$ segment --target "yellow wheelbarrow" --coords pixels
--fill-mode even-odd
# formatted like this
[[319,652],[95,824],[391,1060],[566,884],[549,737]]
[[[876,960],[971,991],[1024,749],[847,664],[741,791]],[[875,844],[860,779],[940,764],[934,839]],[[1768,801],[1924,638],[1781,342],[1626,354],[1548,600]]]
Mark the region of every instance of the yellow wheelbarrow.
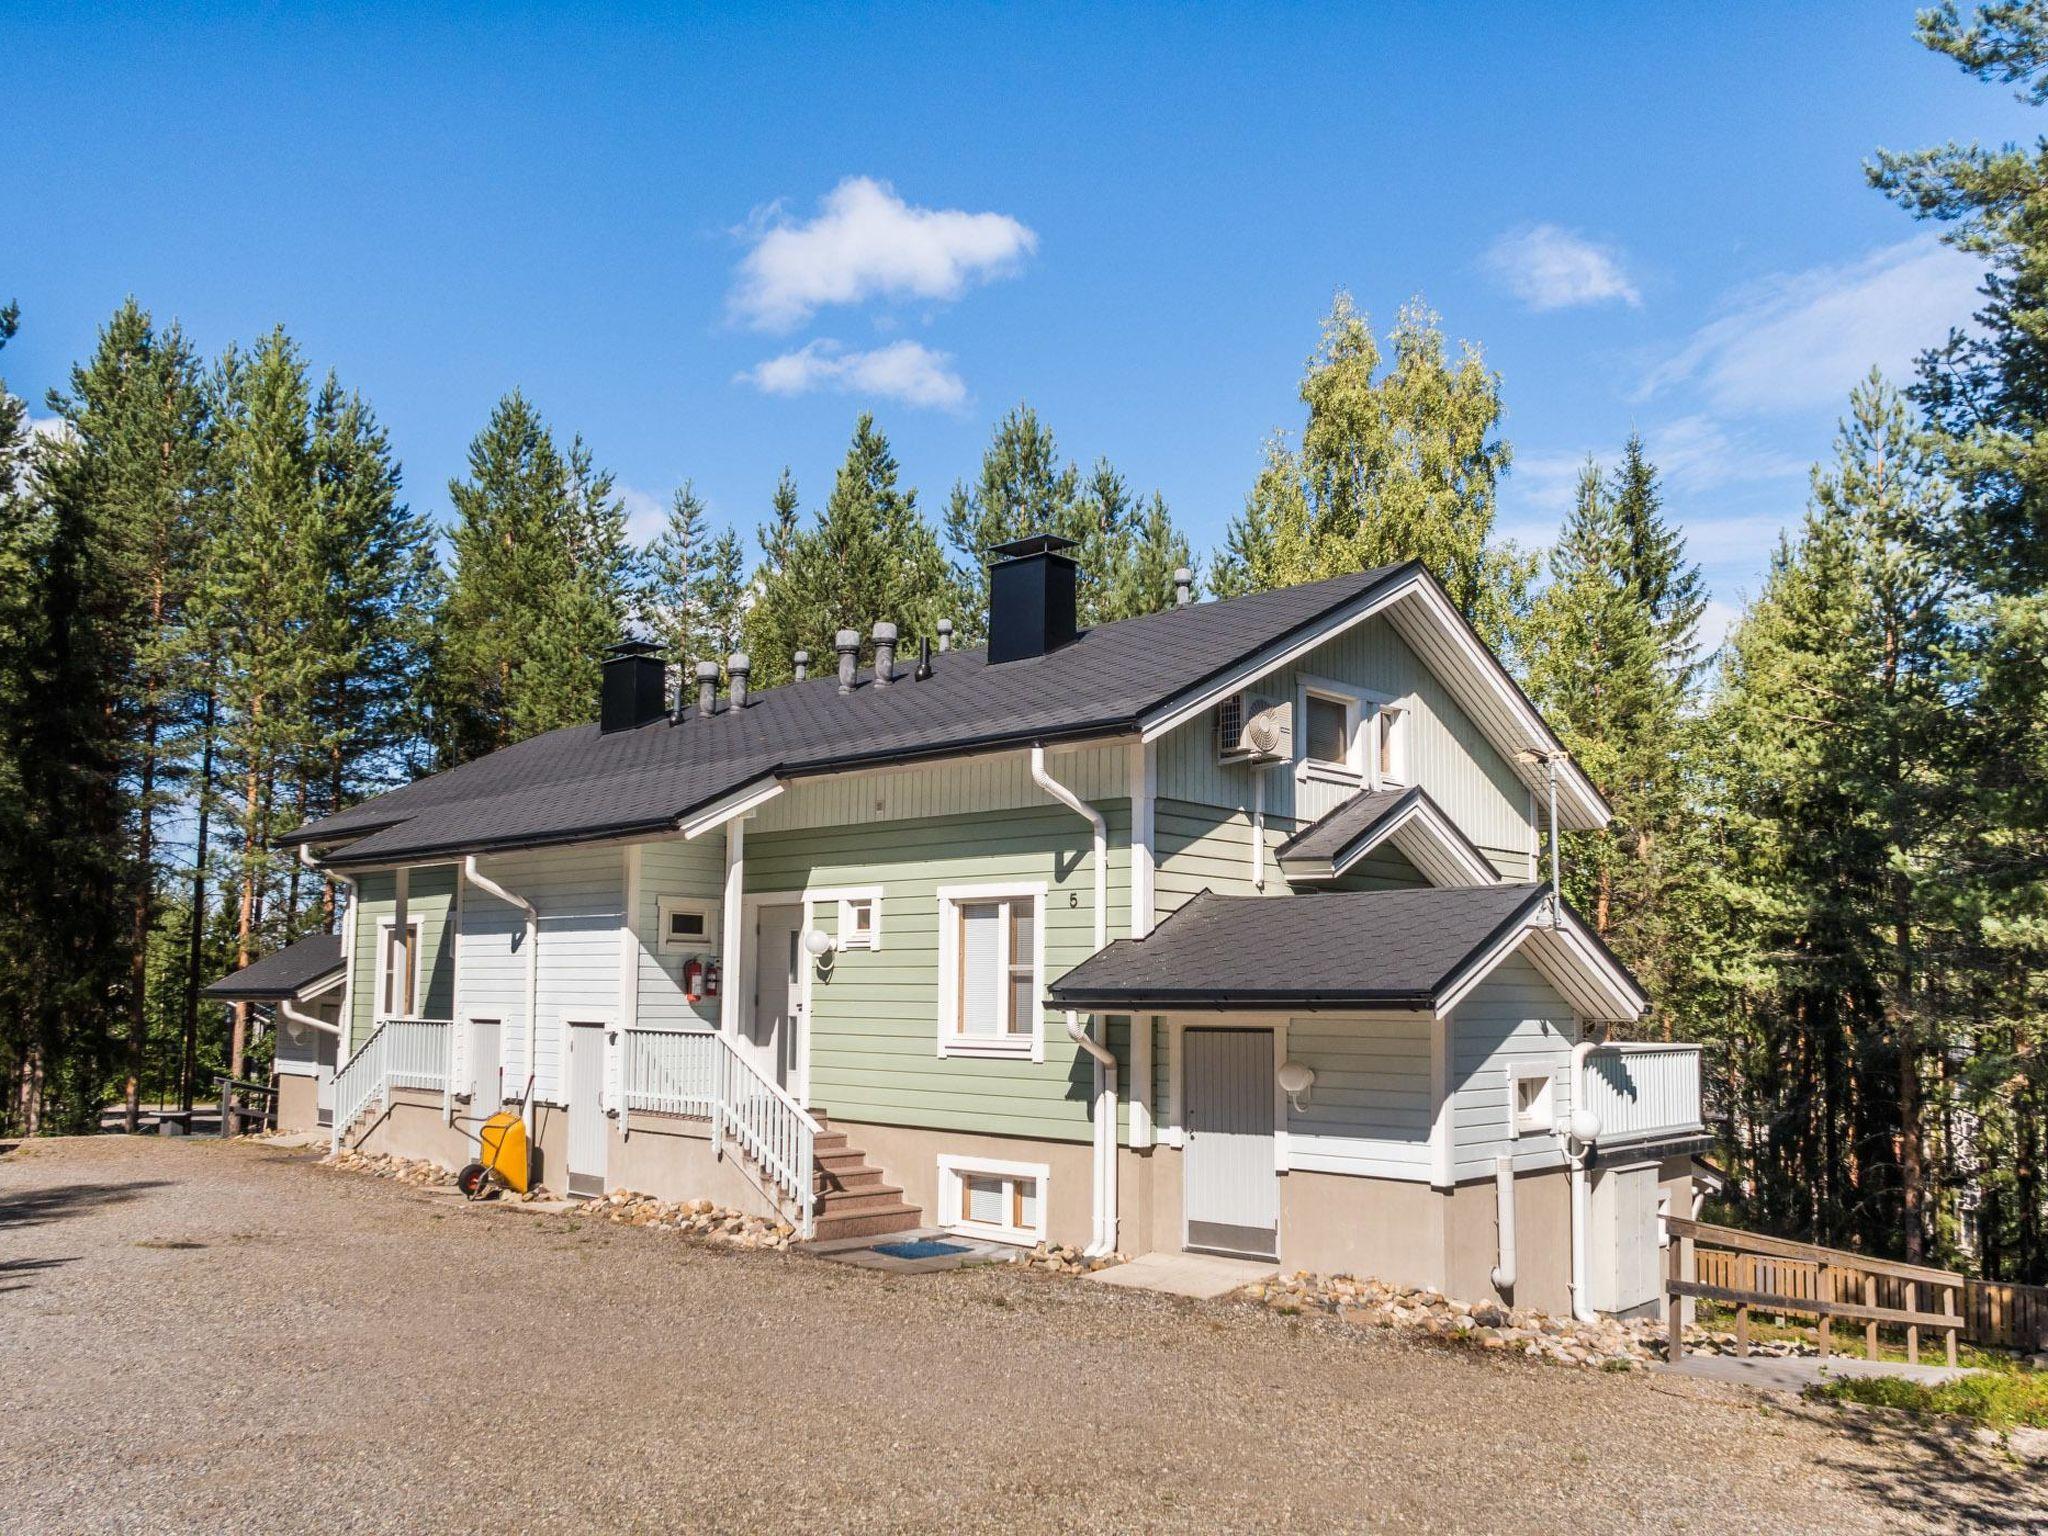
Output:
[[486,1198],[493,1189],[500,1187],[524,1194],[531,1185],[531,1151],[522,1113],[508,1109],[502,1109],[484,1121],[477,1134],[479,1157],[461,1170],[457,1179],[458,1188],[470,1200]]

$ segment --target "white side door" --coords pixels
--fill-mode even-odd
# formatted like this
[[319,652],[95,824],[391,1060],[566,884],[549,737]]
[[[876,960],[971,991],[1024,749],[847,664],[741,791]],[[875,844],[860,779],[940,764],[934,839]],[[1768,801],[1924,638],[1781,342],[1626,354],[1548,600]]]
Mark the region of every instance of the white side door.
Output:
[[603,1098],[606,1071],[605,1056],[608,1029],[600,1024],[571,1022],[569,1029],[569,1094],[566,1192],[571,1195],[596,1196],[606,1193],[608,1137]]
[[1182,1069],[1185,1096],[1183,1173],[1187,1248],[1262,1258],[1277,1258],[1278,1187],[1276,1175],[1274,1045],[1268,1030],[1190,1028],[1183,1036]]

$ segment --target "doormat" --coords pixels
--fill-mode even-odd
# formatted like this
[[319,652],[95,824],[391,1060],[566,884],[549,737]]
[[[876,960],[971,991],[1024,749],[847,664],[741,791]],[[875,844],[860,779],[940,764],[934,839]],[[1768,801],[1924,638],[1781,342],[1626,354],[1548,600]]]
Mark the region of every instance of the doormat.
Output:
[[889,1257],[906,1260],[918,1260],[962,1254],[970,1251],[966,1246],[939,1240],[920,1239],[915,1240],[872,1245],[872,1251]]

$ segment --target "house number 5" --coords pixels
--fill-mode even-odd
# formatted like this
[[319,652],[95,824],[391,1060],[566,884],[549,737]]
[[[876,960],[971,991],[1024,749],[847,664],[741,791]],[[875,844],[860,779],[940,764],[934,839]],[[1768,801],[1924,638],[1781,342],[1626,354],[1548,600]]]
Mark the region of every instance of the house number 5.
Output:
[[1069,892],[1069,905],[1070,909],[1078,907],[1078,892]]

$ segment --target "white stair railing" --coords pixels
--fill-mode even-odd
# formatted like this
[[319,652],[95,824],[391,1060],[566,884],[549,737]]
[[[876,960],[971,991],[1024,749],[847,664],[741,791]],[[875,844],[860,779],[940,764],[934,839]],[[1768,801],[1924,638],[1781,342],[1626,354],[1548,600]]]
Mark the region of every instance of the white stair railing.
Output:
[[333,1127],[338,1147],[358,1118],[375,1104],[389,1102],[393,1087],[448,1092],[451,1084],[450,1063],[453,1029],[451,1021],[414,1018],[381,1019],[363,1044],[333,1076]]
[[709,1119],[714,1151],[722,1155],[729,1140],[759,1169],[758,1189],[772,1204],[785,1199],[795,1209],[800,1236],[812,1237],[815,1223],[815,1139],[822,1129],[815,1119],[727,1035],[713,1031],[634,1027],[622,1031],[620,1124],[624,1133],[634,1112]]
[[725,1034],[708,1036],[720,1043],[715,1058],[714,1151],[721,1151],[728,1136],[751,1158],[769,1180],[796,1207],[798,1235],[807,1240],[815,1234],[815,1138],[822,1130],[817,1121]]
[[347,1061],[334,1073],[332,1124],[337,1151],[357,1119],[385,1090],[386,1040],[384,1026],[380,1024]]

